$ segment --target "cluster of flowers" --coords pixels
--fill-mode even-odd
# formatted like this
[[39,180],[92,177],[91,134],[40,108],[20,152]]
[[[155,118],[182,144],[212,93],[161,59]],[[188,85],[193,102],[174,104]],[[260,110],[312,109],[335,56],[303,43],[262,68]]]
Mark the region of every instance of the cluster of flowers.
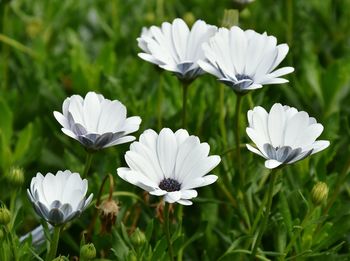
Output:
[[[238,95],[242,95],[253,89],[261,88],[265,84],[276,84],[288,82],[280,76],[293,72],[293,67],[285,67],[275,70],[289,52],[287,44],[278,45],[275,37],[249,30],[244,31],[235,25],[230,29],[213,27],[200,20],[195,22],[191,31],[182,19],[175,19],[172,24],[165,22],[159,27],[154,26],[143,30],[138,43],[143,52],[139,54],[141,58],[175,74],[182,81],[190,82],[205,72],[215,75],[219,81],[229,86]],[[185,205],[192,205],[191,199],[197,196],[196,188],[214,183],[218,177],[208,173],[220,163],[220,157],[216,155],[209,156],[209,145],[200,141],[198,137],[191,135],[184,129],[180,129],[175,132],[165,127],[159,134],[149,128],[141,134],[138,141],[133,142],[124,157],[128,167],[117,168],[118,174],[122,179],[147,191],[152,195],[161,196],[169,203],[176,202]],[[315,141],[323,131],[323,126],[305,112],[277,103],[268,112],[259,106],[248,111],[248,126],[246,131],[251,140],[255,143],[256,147],[246,144],[249,150],[265,158],[265,167],[272,169],[284,164],[291,164],[324,149],[329,145],[329,141]],[[84,98],[78,95],[73,95],[65,100],[62,107],[62,113],[54,112],[55,117],[62,127],[62,132],[81,143],[89,150],[98,150],[135,140],[130,134],[138,130],[141,122],[140,116],[128,117],[126,107],[119,101],[106,99],[101,95],[90,91]],[[58,226],[67,222],[78,216],[90,203],[93,195],[86,197],[89,182],[77,173],[67,171],[58,171],[56,175],[49,173],[44,176],[39,173],[32,180],[28,194],[38,215],[54,226]]]

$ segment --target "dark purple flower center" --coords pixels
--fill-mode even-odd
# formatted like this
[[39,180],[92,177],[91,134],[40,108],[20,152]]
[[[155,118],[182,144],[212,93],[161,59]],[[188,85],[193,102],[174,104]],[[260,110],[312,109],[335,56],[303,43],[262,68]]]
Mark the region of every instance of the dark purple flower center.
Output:
[[181,188],[181,184],[177,181],[175,179],[167,178],[161,181],[159,185],[159,188],[168,192],[179,191]]

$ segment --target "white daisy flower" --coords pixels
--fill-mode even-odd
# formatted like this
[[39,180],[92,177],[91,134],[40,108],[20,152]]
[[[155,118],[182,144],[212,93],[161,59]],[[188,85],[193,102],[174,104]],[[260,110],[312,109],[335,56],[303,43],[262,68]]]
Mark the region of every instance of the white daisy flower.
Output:
[[200,19],[196,21],[190,30],[184,21],[177,17],[171,24],[167,22],[162,23],[161,27],[152,26],[148,29],[143,28],[141,36],[137,39],[139,47],[145,52],[138,54],[140,58],[157,65],[164,69],[175,73],[181,80],[191,81],[204,72],[198,66],[197,61],[204,58],[204,55],[201,47],[203,43],[209,40],[209,38],[213,36],[217,30],[216,26],[209,25]]
[[45,177],[40,173],[31,179],[30,189],[27,189],[28,196],[32,203],[37,214],[54,226],[63,224],[79,216],[91,202],[93,195],[92,193],[86,200],[86,195],[88,186],[88,182],[85,178],[83,181],[78,173],[73,173],[68,170],[63,171],[58,171],[55,176],[51,173],[46,174]]
[[159,134],[152,130],[146,130],[140,137],[139,141],[131,143],[130,150],[125,153],[125,160],[130,168],[118,168],[117,171],[119,176],[126,181],[143,189],[156,196],[164,196],[164,200],[169,203],[176,202],[185,205],[192,205],[191,199],[197,197],[197,193],[196,188],[208,185],[213,183],[217,180],[217,176],[213,175],[205,175],[219,164],[221,160],[219,156],[208,156],[210,147],[207,143],[201,143],[198,137],[189,135],[187,131],[182,128],[174,133],[169,128],[163,128]]
[[255,89],[261,88],[265,84],[278,84],[288,82],[288,80],[279,77],[294,71],[294,67],[285,67],[275,70],[288,53],[289,48],[287,44],[283,44],[277,45],[277,39],[273,36],[268,36],[266,33],[260,34],[252,30],[248,30],[244,31],[237,26],[233,26],[230,30],[221,27],[218,32],[208,42],[203,44],[203,48],[205,56],[205,60],[197,62],[203,70],[215,76],[222,82],[230,87],[236,92],[240,93]]
[[283,164],[290,164],[303,159],[311,155],[323,150],[329,146],[330,142],[325,140],[316,140],[321,134],[323,130],[323,126],[317,122],[315,118],[311,117],[304,111],[298,111],[295,108],[275,103],[268,114],[263,107],[258,106],[253,109],[248,111],[248,119],[249,125],[246,129],[247,134],[257,147],[257,149],[248,144],[246,145],[249,150],[265,158],[265,167],[271,169],[275,168]]
[[129,134],[138,130],[141,122],[141,118],[137,116],[127,118],[127,111],[125,106],[117,100],[112,101],[103,97],[103,95],[92,92],[88,92],[83,100],[82,96],[76,95],[66,98],[62,106],[62,113],[55,111],[54,115],[56,119],[62,126],[62,132],[79,142],[89,149],[97,150],[136,140],[134,136],[129,136]]

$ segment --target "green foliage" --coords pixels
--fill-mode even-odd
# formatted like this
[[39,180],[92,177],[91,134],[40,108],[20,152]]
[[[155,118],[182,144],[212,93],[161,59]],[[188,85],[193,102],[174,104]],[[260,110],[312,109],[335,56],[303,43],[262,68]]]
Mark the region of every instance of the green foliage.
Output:
[[[221,26],[225,9],[233,8],[233,1],[196,0],[190,1],[161,0],[67,1],[56,0],[48,1],[17,0],[0,2],[0,200],[8,206],[13,216],[9,226],[0,226],[0,260],[14,260],[14,246],[18,260],[44,260],[46,246],[33,247],[31,237],[21,242],[18,238],[39,224],[25,191],[35,173],[55,172],[61,168],[83,173],[86,152],[77,142],[63,135],[52,114],[53,110],[61,110],[62,100],[73,94],[84,94],[91,90],[104,94],[107,98],[119,100],[127,106],[129,115],[139,115],[142,119],[141,129],[136,135],[149,128],[158,130],[165,126],[175,130],[181,127],[181,89],[175,77],[138,58],[137,38],[144,27],[181,17],[200,19]],[[286,258],[292,260],[346,260],[350,258],[349,164],[350,110],[347,102],[350,97],[350,1],[346,0],[297,0],[291,1],[257,0],[239,12],[239,26],[277,36],[279,43],[287,42],[291,49],[283,64],[295,67],[295,72],[286,77],[291,82],[280,86],[267,86],[248,95],[242,106],[243,113],[257,104],[267,108],[277,101],[306,111],[323,124],[325,129],[321,137],[331,141],[331,146],[323,152],[284,169],[276,187],[271,216],[257,256],[261,260],[282,260],[289,242],[295,237]],[[220,86],[212,76],[204,75],[194,82],[189,88],[188,131],[210,144],[212,154],[222,155],[222,163],[214,172],[220,179],[213,186],[199,189],[199,196],[191,207],[184,207],[182,225],[178,205],[172,217],[173,244],[175,252],[186,260],[248,260],[254,238],[254,219],[265,212],[260,208],[267,188],[268,171],[263,167],[263,160],[247,151],[243,145],[248,139],[243,132],[247,124],[246,117],[241,117],[242,155],[247,183],[241,187],[237,186],[239,178],[235,172],[233,120],[236,97],[228,88]],[[104,176],[108,173],[115,175],[116,191],[112,194],[120,203],[120,210],[111,234],[100,234],[101,225],[97,216],[94,228],[86,241],[95,243],[98,260],[167,260],[167,245],[156,206],[158,198],[144,196],[142,190],[122,181],[114,174],[117,167],[125,166],[124,154],[130,145],[126,144],[98,153],[94,156],[88,189],[96,195]],[[82,230],[88,231],[96,209],[91,206],[77,221],[67,226],[61,234],[59,252],[63,256],[78,257]],[[323,181],[330,187],[327,203],[312,209],[311,189],[317,181]],[[25,181],[21,189],[11,187],[6,177],[12,167],[24,168]],[[136,227],[145,234],[146,242],[136,249],[130,238]],[[49,238],[50,233],[47,227],[44,234]]]

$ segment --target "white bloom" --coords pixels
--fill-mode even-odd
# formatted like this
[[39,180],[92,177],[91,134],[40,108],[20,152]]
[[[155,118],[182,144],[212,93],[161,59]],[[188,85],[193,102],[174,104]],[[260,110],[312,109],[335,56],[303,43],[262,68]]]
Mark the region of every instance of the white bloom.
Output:
[[88,92],[84,99],[77,94],[65,99],[62,108],[62,113],[55,111],[54,115],[56,119],[62,126],[63,133],[78,141],[89,149],[96,150],[136,140],[134,136],[129,136],[127,135],[138,130],[141,122],[140,117],[136,116],[127,118],[127,113],[126,108],[122,103],[117,100],[112,101],[104,98],[101,94],[97,94],[93,92]]
[[206,59],[198,62],[201,68],[207,72],[218,77],[218,80],[229,86],[236,92],[246,92],[254,89],[261,88],[265,84],[277,84],[289,82],[287,80],[279,77],[294,71],[294,67],[285,67],[275,70],[276,67],[280,64],[287,54],[289,49],[288,44],[283,44],[277,45],[277,39],[273,36],[268,36],[266,33],[260,34],[252,30],[248,30],[244,31],[236,26],[234,26],[229,30],[225,28],[220,28],[217,34],[208,41],[210,42],[202,44]]
[[203,51],[201,47],[203,43],[209,40],[209,38],[213,36],[217,30],[217,27],[207,24],[201,20],[197,20],[194,24],[191,31],[182,19],[178,18],[171,23],[166,22],[162,23],[161,27],[152,26],[148,29],[143,28],[141,36],[137,39],[139,47],[145,52],[143,53],[138,53],[139,57],[164,69],[175,73],[181,80],[191,81],[203,72],[198,66],[197,61],[204,58]]
[[[30,237],[31,237],[31,241],[32,245],[38,247],[44,243],[46,238],[45,236],[44,229],[42,225],[39,225],[34,229],[26,234],[20,237],[19,240],[21,243]],[[49,224],[48,225],[48,229],[51,235],[52,231],[53,233],[54,227]]]
[[248,119],[249,125],[246,129],[247,134],[257,147],[256,149],[247,143],[247,148],[251,151],[265,158],[265,167],[270,169],[275,168],[283,164],[290,164],[303,159],[310,155],[318,152],[328,147],[330,143],[324,140],[315,141],[321,134],[323,130],[323,126],[314,119],[316,118],[310,117],[305,111],[297,111],[297,109],[277,103],[273,105],[269,113],[263,108],[258,106],[253,109],[248,111]]
[[79,216],[92,200],[93,194],[91,194],[86,200],[86,195],[88,186],[88,182],[85,178],[83,181],[78,173],[72,173],[68,170],[63,171],[58,171],[56,175],[49,173],[44,176],[40,173],[31,179],[30,189],[26,190],[37,214],[54,226],[63,224]]
[[192,205],[191,199],[197,197],[197,192],[194,188],[205,186],[211,184],[217,180],[217,176],[213,175],[205,175],[219,164],[220,160],[220,156],[208,156],[210,147],[207,143],[200,143],[199,138],[195,136],[190,136],[186,130],[181,129],[173,133],[169,128],[163,128],[159,134],[152,130],[146,130],[140,137],[139,141],[131,143],[130,150],[124,155],[129,168],[118,168],[118,175],[123,179],[147,191],[152,195],[163,196],[165,201],[171,203],[176,202],[185,205]]

